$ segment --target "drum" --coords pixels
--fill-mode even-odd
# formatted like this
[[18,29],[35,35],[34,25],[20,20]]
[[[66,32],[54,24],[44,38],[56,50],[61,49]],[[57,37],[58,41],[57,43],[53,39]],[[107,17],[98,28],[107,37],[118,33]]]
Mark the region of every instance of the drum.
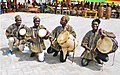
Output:
[[110,19],[112,10],[111,7],[107,7],[106,10],[106,14],[105,19]]
[[47,33],[48,32],[44,29],[40,29],[38,32],[39,37],[45,37],[45,36]]
[[28,4],[27,7],[29,8],[34,6],[32,4]]
[[104,12],[104,7],[99,7],[98,10],[98,16],[99,18],[103,18]]
[[76,10],[72,10],[71,13],[71,15],[75,16],[77,13],[77,11]]
[[25,30],[27,29],[22,28],[19,30],[19,34],[23,36],[25,35],[27,31]]
[[59,35],[57,39],[57,40],[59,44],[62,48],[67,48],[67,51],[73,51],[77,46],[77,41],[74,36],[67,31],[62,31]]
[[107,37],[105,37],[102,39],[101,38],[97,41],[97,45],[96,48],[102,53],[107,54],[112,51],[113,46],[113,42],[112,42],[111,38]]
[[81,10],[77,10],[77,14],[78,16],[82,15],[82,11]]
[[112,38],[111,39],[113,43],[112,49],[113,50],[109,52],[111,53],[115,52],[118,48],[118,41],[116,39]]

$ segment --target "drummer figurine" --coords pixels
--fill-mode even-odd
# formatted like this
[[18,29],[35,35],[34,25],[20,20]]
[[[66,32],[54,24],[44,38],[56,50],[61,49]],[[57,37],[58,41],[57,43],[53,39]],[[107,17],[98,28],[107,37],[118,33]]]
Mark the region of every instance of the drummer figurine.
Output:
[[63,15],[60,21],[61,26],[57,26],[52,32],[52,34],[51,32],[52,38],[53,40],[51,41],[53,41],[51,45],[48,49],[47,51],[50,55],[50,53],[55,53],[53,55],[54,57],[57,56],[59,51],[60,51],[60,62],[65,62],[67,57],[67,54],[64,60],[63,56],[63,52],[60,50],[62,49],[60,45],[58,44],[57,40],[58,36],[62,31],[66,30],[76,38],[76,34],[73,28],[68,24],[67,24],[69,20],[69,16],[65,15],[64,17]]
[[14,54],[13,50],[13,46],[18,47],[18,48],[20,51],[24,51],[24,48],[28,48],[27,49],[29,48],[25,46],[27,42],[28,38],[29,40],[30,32],[29,34],[30,30],[27,26],[26,26],[23,24],[21,24],[22,20],[20,16],[21,15],[16,15],[15,18],[15,22],[17,22],[9,26],[6,30],[6,36],[9,42],[8,44],[9,46],[8,55],[13,55]]
[[44,39],[50,39],[51,38],[50,35],[49,31],[42,25],[40,25],[40,20],[39,16],[34,16],[33,19],[34,26],[30,27],[32,33],[31,38],[30,42],[31,41],[30,47],[32,52],[30,56],[31,57],[32,57],[36,56],[37,60],[41,62],[44,61],[44,51],[46,48],[46,47],[44,43]]
[[103,64],[103,61],[106,62],[109,60],[108,53],[101,53],[98,49],[97,47],[96,49],[97,42],[100,38],[103,39],[105,37],[116,38],[116,37],[112,32],[108,32],[104,30],[100,29],[98,29],[99,25],[101,21],[98,19],[94,19],[92,22],[92,26],[91,24],[92,30],[88,31],[84,37],[83,38],[81,45],[84,49],[85,47],[85,51],[82,53],[81,57],[82,61],[81,59],[81,65],[83,66],[87,66],[88,65],[90,61],[95,59],[95,61],[99,64]]

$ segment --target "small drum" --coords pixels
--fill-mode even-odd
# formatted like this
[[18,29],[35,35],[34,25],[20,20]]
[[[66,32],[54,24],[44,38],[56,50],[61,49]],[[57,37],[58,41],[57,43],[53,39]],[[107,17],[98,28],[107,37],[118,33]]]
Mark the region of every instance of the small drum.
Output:
[[27,30],[23,28],[19,30],[19,34],[23,36],[24,35],[25,35],[27,31],[25,31]]
[[45,36],[47,33],[48,32],[44,29],[40,29],[38,32],[39,37],[45,37]]
[[113,43],[112,39],[108,37],[104,37],[103,39],[100,38],[97,42],[97,49],[102,53],[107,54],[111,52],[112,52],[114,44]]
[[62,31],[59,35],[57,39],[57,40],[59,44],[62,48],[67,48],[67,51],[73,51],[77,46],[77,42],[74,36],[67,31]]

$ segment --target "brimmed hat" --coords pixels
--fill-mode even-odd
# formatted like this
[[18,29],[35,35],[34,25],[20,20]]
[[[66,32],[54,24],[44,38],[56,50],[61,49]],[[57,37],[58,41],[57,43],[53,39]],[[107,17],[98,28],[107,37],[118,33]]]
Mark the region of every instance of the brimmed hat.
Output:
[[70,19],[68,15],[66,15],[62,17],[65,17],[66,21],[68,22]]
[[113,44],[111,39],[109,37],[105,37],[102,39],[100,38],[97,42],[97,49],[102,53],[109,53],[112,49]]
[[38,16],[34,16],[33,19],[34,21],[38,19],[39,21],[40,19],[40,17]]
[[20,15],[16,15],[15,18],[15,20],[17,20],[21,19]]

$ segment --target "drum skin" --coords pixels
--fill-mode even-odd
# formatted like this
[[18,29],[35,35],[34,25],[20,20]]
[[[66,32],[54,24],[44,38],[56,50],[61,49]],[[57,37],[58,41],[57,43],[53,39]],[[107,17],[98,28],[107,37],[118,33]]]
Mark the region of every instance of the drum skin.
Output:
[[110,52],[111,50],[112,52],[113,43],[111,39],[112,38],[106,37],[105,36],[102,40],[101,37],[97,42],[97,49],[102,53],[106,54]]
[[[73,35],[71,33],[70,35],[68,31],[66,31],[62,32],[58,37],[57,40],[59,44],[62,48],[67,48],[67,51],[73,51],[77,46],[77,41]],[[66,34],[67,34],[67,35],[66,36]]]
[[98,10],[98,16],[99,18],[103,18],[104,12],[104,7],[99,7]]
[[66,48],[67,46],[67,50],[70,51],[75,50],[73,49],[77,47],[77,42],[75,38],[74,38],[72,34],[71,35],[70,33],[69,38],[66,42],[67,43],[61,44],[60,43],[61,47],[65,47]]
[[25,31],[27,30],[23,28],[19,30],[19,34],[21,35],[25,35],[27,31]]
[[48,32],[44,29],[40,29],[38,32],[39,37],[44,37],[47,33]]
[[58,43],[61,44],[65,43],[68,39],[69,37],[69,32],[67,31],[62,31],[59,35],[57,39]]

